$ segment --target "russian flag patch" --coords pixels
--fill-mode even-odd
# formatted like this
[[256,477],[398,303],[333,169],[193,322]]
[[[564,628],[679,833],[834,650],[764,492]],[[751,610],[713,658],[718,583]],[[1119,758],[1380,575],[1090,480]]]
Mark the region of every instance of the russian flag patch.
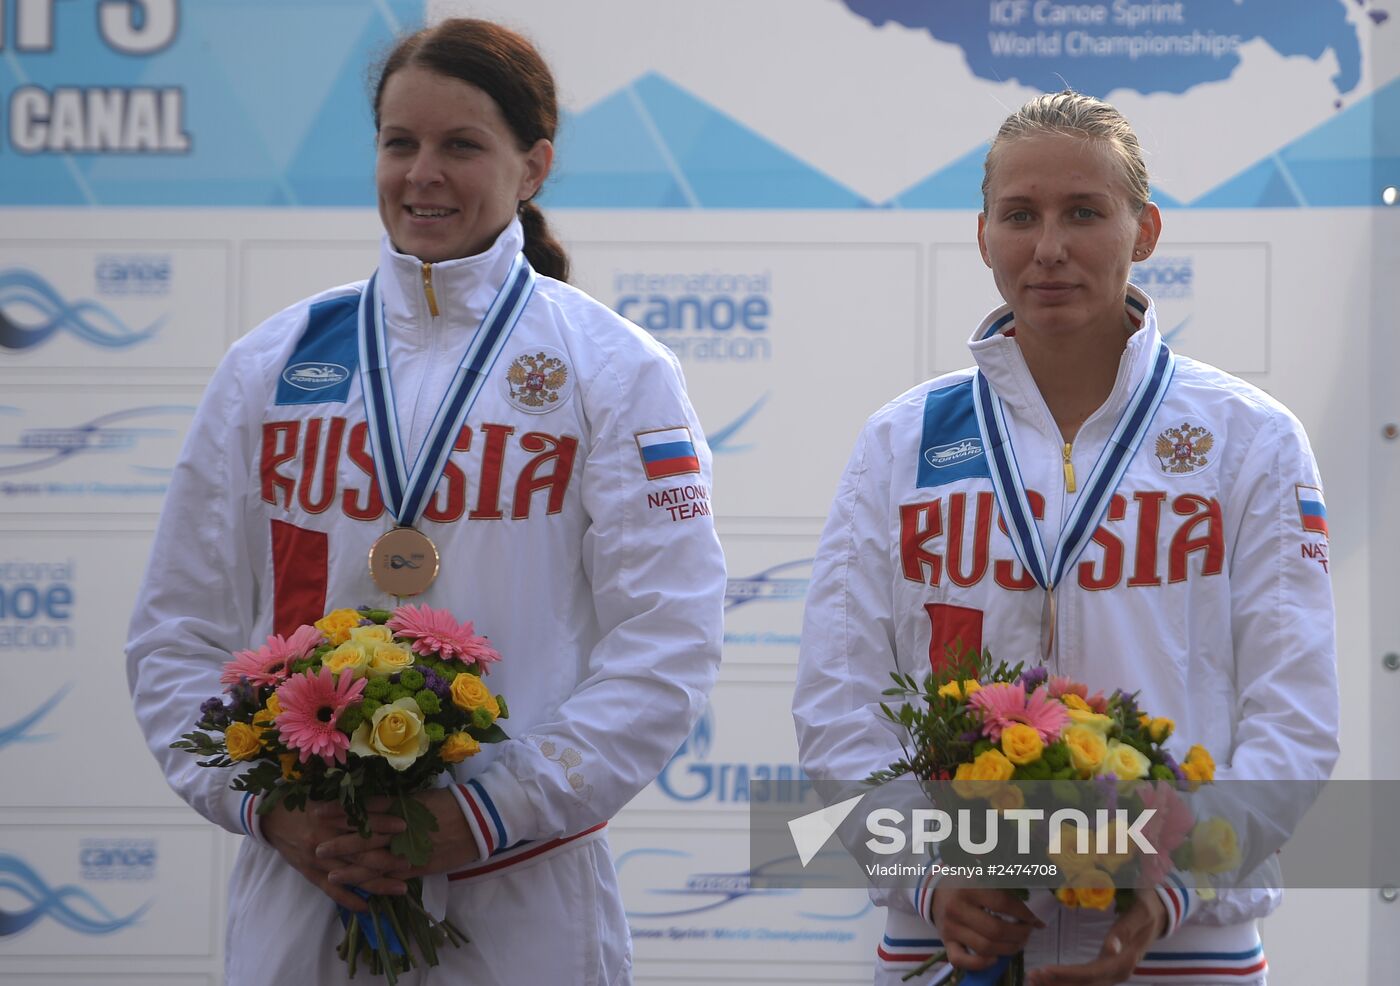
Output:
[[635,437],[646,477],[653,480],[700,472],[699,460],[688,427],[678,427],[637,433]]
[[1296,485],[1297,499],[1302,527],[1306,531],[1323,535],[1325,537],[1329,536],[1325,503],[1321,489],[1312,486]]

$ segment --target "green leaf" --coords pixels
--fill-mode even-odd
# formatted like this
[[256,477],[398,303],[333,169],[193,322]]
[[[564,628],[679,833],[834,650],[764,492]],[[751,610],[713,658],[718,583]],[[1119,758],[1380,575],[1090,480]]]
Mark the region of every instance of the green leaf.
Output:
[[389,844],[390,851],[409,861],[414,866],[425,866],[431,854],[432,844],[430,833],[438,830],[438,823],[432,812],[424,805],[411,796],[399,795],[389,810],[389,814],[402,818],[406,824],[405,830],[393,836]]
[[471,733],[480,743],[495,743],[504,741],[510,738],[504,729],[497,723],[493,722],[490,726],[482,730],[472,729]]

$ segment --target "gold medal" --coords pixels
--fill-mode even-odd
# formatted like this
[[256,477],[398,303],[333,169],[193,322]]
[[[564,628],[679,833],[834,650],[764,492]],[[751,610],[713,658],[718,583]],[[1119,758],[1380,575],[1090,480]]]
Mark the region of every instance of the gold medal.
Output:
[[424,592],[437,577],[439,566],[439,554],[434,544],[426,535],[411,527],[397,527],[378,538],[369,552],[370,577],[381,590],[396,597],[411,597]]

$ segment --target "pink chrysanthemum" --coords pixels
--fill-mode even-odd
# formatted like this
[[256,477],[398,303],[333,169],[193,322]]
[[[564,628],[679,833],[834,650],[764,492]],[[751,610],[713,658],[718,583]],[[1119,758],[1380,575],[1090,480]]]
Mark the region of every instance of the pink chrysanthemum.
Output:
[[368,680],[343,673],[339,678],[328,668],[322,667],[317,675],[310,671],[290,677],[278,688],[277,695],[282,710],[275,720],[282,740],[289,748],[298,751],[300,762],[305,763],[315,754],[328,763],[344,763],[351,738],[337,728],[338,717],[350,704],[359,700]]
[[994,742],[999,741],[1003,730],[1014,723],[1023,723],[1036,729],[1045,743],[1055,740],[1068,720],[1068,715],[1062,703],[1049,697],[1047,690],[1039,689],[1029,695],[1020,684],[998,683],[984,686],[969,698],[969,705],[981,711],[983,720],[983,733]]
[[426,606],[404,605],[397,609],[386,624],[395,635],[412,641],[410,648],[419,655],[438,655],[445,660],[455,659],[467,664],[479,664],[484,672],[488,663],[500,660],[500,655],[490,645],[486,638],[474,634],[473,622],[460,623],[449,613],[443,610],[435,610]]
[[287,677],[292,663],[307,656],[324,640],[321,632],[312,627],[303,625],[286,638],[279,635],[272,635],[263,646],[255,650],[240,651],[235,653],[232,660],[225,664],[220,680],[224,685],[235,686],[244,678],[255,686],[275,685]]

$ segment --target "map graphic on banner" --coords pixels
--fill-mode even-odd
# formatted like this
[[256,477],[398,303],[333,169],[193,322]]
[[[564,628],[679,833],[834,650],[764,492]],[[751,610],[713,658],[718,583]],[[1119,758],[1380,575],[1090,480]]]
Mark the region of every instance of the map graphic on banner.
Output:
[[[1102,98],[1121,88],[1143,93],[1182,93],[1201,84],[1228,79],[1240,65],[1239,47],[1258,37],[1283,56],[1301,55],[1316,60],[1331,50],[1340,67],[1333,81],[1339,94],[1353,91],[1360,80],[1362,55],[1356,29],[1347,22],[1342,0],[1174,0],[1170,2],[1057,3],[1033,0],[994,0],[985,9],[977,5],[920,4],[894,0],[842,0],[851,11],[877,26],[889,21],[925,30],[935,39],[958,46],[975,76],[999,82],[1013,80],[1048,92],[1068,86]],[[1383,24],[1389,16],[1377,9],[1372,19]]]
[[[1152,126],[1154,112],[1194,121],[1189,138],[1208,148],[1216,135],[1229,132],[1236,151],[1204,182],[1175,175],[1154,191],[1163,205],[1211,208],[1372,206],[1380,187],[1400,181],[1400,79],[1369,79],[1366,53],[1391,35],[1388,0],[1193,0],[1061,4],[1044,0],[932,3],[897,0],[832,0],[826,5],[783,4],[794,33],[812,50],[841,50],[847,116],[894,91],[935,127],[951,113],[967,115],[1065,85],[1112,99],[1156,99],[1129,117]],[[168,0],[147,4],[140,24],[117,4],[95,20],[88,4],[18,4],[0,49],[0,205],[373,206],[373,153],[366,73],[394,36],[423,22],[425,4],[418,0]],[[524,23],[554,63],[564,97],[556,170],[541,203],[554,208],[835,210],[976,209],[984,140],[915,144],[941,158],[903,157],[914,179],[872,194],[870,174],[888,165],[857,160],[839,171],[809,153],[822,137],[793,131],[791,102],[802,86],[776,87],[763,68],[778,40],[759,32],[737,37],[716,5],[693,39],[685,29],[639,49],[619,40],[604,62],[628,67],[607,89],[570,104],[573,78],[597,70],[598,48],[576,41],[582,25],[604,38],[641,11],[632,0],[578,10],[521,0],[508,13]],[[1211,103],[1173,106],[1220,86],[1258,85],[1272,72],[1280,101],[1268,115],[1303,125],[1252,139],[1252,124]],[[681,44],[733,63],[730,81],[682,70]],[[899,55],[936,63],[943,83],[923,96],[899,73],[912,68]],[[492,11],[438,4],[432,14],[490,15]],[[1296,93],[1305,83],[1315,90],[1309,107],[1299,107]],[[804,70],[829,72],[830,61]]]

